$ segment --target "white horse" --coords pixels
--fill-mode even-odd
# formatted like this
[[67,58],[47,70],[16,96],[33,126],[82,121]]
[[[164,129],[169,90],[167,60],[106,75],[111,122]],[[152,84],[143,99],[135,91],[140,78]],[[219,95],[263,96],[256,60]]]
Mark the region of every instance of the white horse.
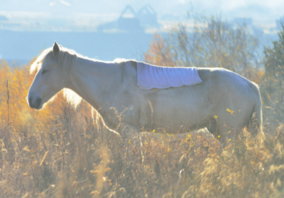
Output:
[[82,98],[94,107],[102,117],[107,127],[117,132],[123,136],[123,131],[120,123],[132,126],[137,132],[142,131],[146,131],[165,132],[170,134],[183,133],[195,129],[207,127],[210,132],[223,143],[234,137],[234,131],[239,131],[249,124],[254,114],[256,119],[258,129],[261,130],[262,122],[262,114],[260,93],[258,86],[254,83],[228,70],[219,68],[198,68],[199,75],[203,83],[191,86],[185,86],[174,88],[145,90],[141,89],[137,86],[137,62],[132,60],[118,62],[106,62],[90,59],[82,56],[71,50],[62,47],[55,43],[53,47],[45,50],[41,54],[30,68],[31,72],[38,71],[28,93],[28,102],[31,108],[40,109],[58,92],[64,88],[72,89],[78,96],[73,98],[71,94],[66,94],[67,100],[76,106]]

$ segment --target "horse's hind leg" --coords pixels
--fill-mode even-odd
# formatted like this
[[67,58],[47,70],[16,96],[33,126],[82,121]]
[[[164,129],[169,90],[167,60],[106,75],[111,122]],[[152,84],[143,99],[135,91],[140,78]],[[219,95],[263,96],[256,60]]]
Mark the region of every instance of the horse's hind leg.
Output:
[[232,141],[236,138],[237,132],[240,130],[232,127],[228,127],[225,125],[226,126],[222,126],[218,127],[218,134],[219,134],[217,138],[223,145],[224,146],[229,144],[233,142]]
[[207,124],[206,123],[206,127],[210,133],[214,135],[215,138],[223,144],[224,141],[226,141],[225,136],[226,138],[226,129],[225,129],[220,125],[219,120],[217,117],[215,118],[211,118]]
[[217,128],[216,132],[217,138],[223,145],[224,146],[233,142],[237,136],[237,133],[241,131],[242,121],[238,116],[234,114],[228,113],[228,115],[226,115],[226,114],[222,116],[222,115],[217,118]]
[[212,117],[206,125],[205,125],[209,132],[214,135],[215,139],[216,138],[217,126],[217,121],[213,118]]

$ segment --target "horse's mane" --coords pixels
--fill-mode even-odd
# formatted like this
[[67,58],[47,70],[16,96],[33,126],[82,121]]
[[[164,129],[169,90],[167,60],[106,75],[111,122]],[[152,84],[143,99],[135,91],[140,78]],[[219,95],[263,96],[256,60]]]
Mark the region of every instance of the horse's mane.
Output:
[[[63,95],[64,97],[67,101],[70,104],[76,109],[79,104],[81,103],[82,99],[82,97],[80,96],[72,90],[67,88],[64,88],[63,91]],[[30,74],[33,74],[37,72],[41,69],[44,58],[51,52],[52,52],[52,48],[47,48],[40,54],[30,67]],[[75,55],[78,57],[80,57],[91,60],[95,60],[97,59],[92,59],[84,56],[77,53],[73,50],[66,48],[60,47],[62,51],[59,52],[62,53],[68,53],[71,55]],[[128,59],[117,58],[112,61],[104,61],[102,62],[113,63],[120,63],[128,61],[126,60]],[[57,94],[49,100],[50,101],[51,101],[55,98]]]
[[51,50],[51,48],[48,48],[44,50],[37,58],[30,67],[30,74],[36,73],[37,71],[41,69],[41,64],[44,58]]

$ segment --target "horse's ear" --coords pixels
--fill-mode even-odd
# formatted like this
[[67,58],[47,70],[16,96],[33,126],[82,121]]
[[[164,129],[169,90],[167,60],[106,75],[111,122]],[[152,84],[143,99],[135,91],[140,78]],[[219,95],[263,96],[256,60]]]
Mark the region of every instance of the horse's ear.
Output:
[[57,43],[56,41],[53,46],[53,53],[54,57],[56,57],[57,58],[59,54],[60,50],[60,48],[58,44]]

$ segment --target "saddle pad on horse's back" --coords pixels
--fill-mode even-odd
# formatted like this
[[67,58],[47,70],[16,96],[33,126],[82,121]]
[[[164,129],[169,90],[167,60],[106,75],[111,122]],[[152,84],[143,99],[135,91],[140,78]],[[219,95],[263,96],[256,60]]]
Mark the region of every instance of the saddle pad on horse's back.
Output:
[[194,85],[203,82],[200,78],[196,67],[162,67],[150,65],[142,62],[138,62],[137,65],[137,84],[141,89],[145,89],[148,90],[154,88],[162,89],[167,88],[173,87],[188,86]]

